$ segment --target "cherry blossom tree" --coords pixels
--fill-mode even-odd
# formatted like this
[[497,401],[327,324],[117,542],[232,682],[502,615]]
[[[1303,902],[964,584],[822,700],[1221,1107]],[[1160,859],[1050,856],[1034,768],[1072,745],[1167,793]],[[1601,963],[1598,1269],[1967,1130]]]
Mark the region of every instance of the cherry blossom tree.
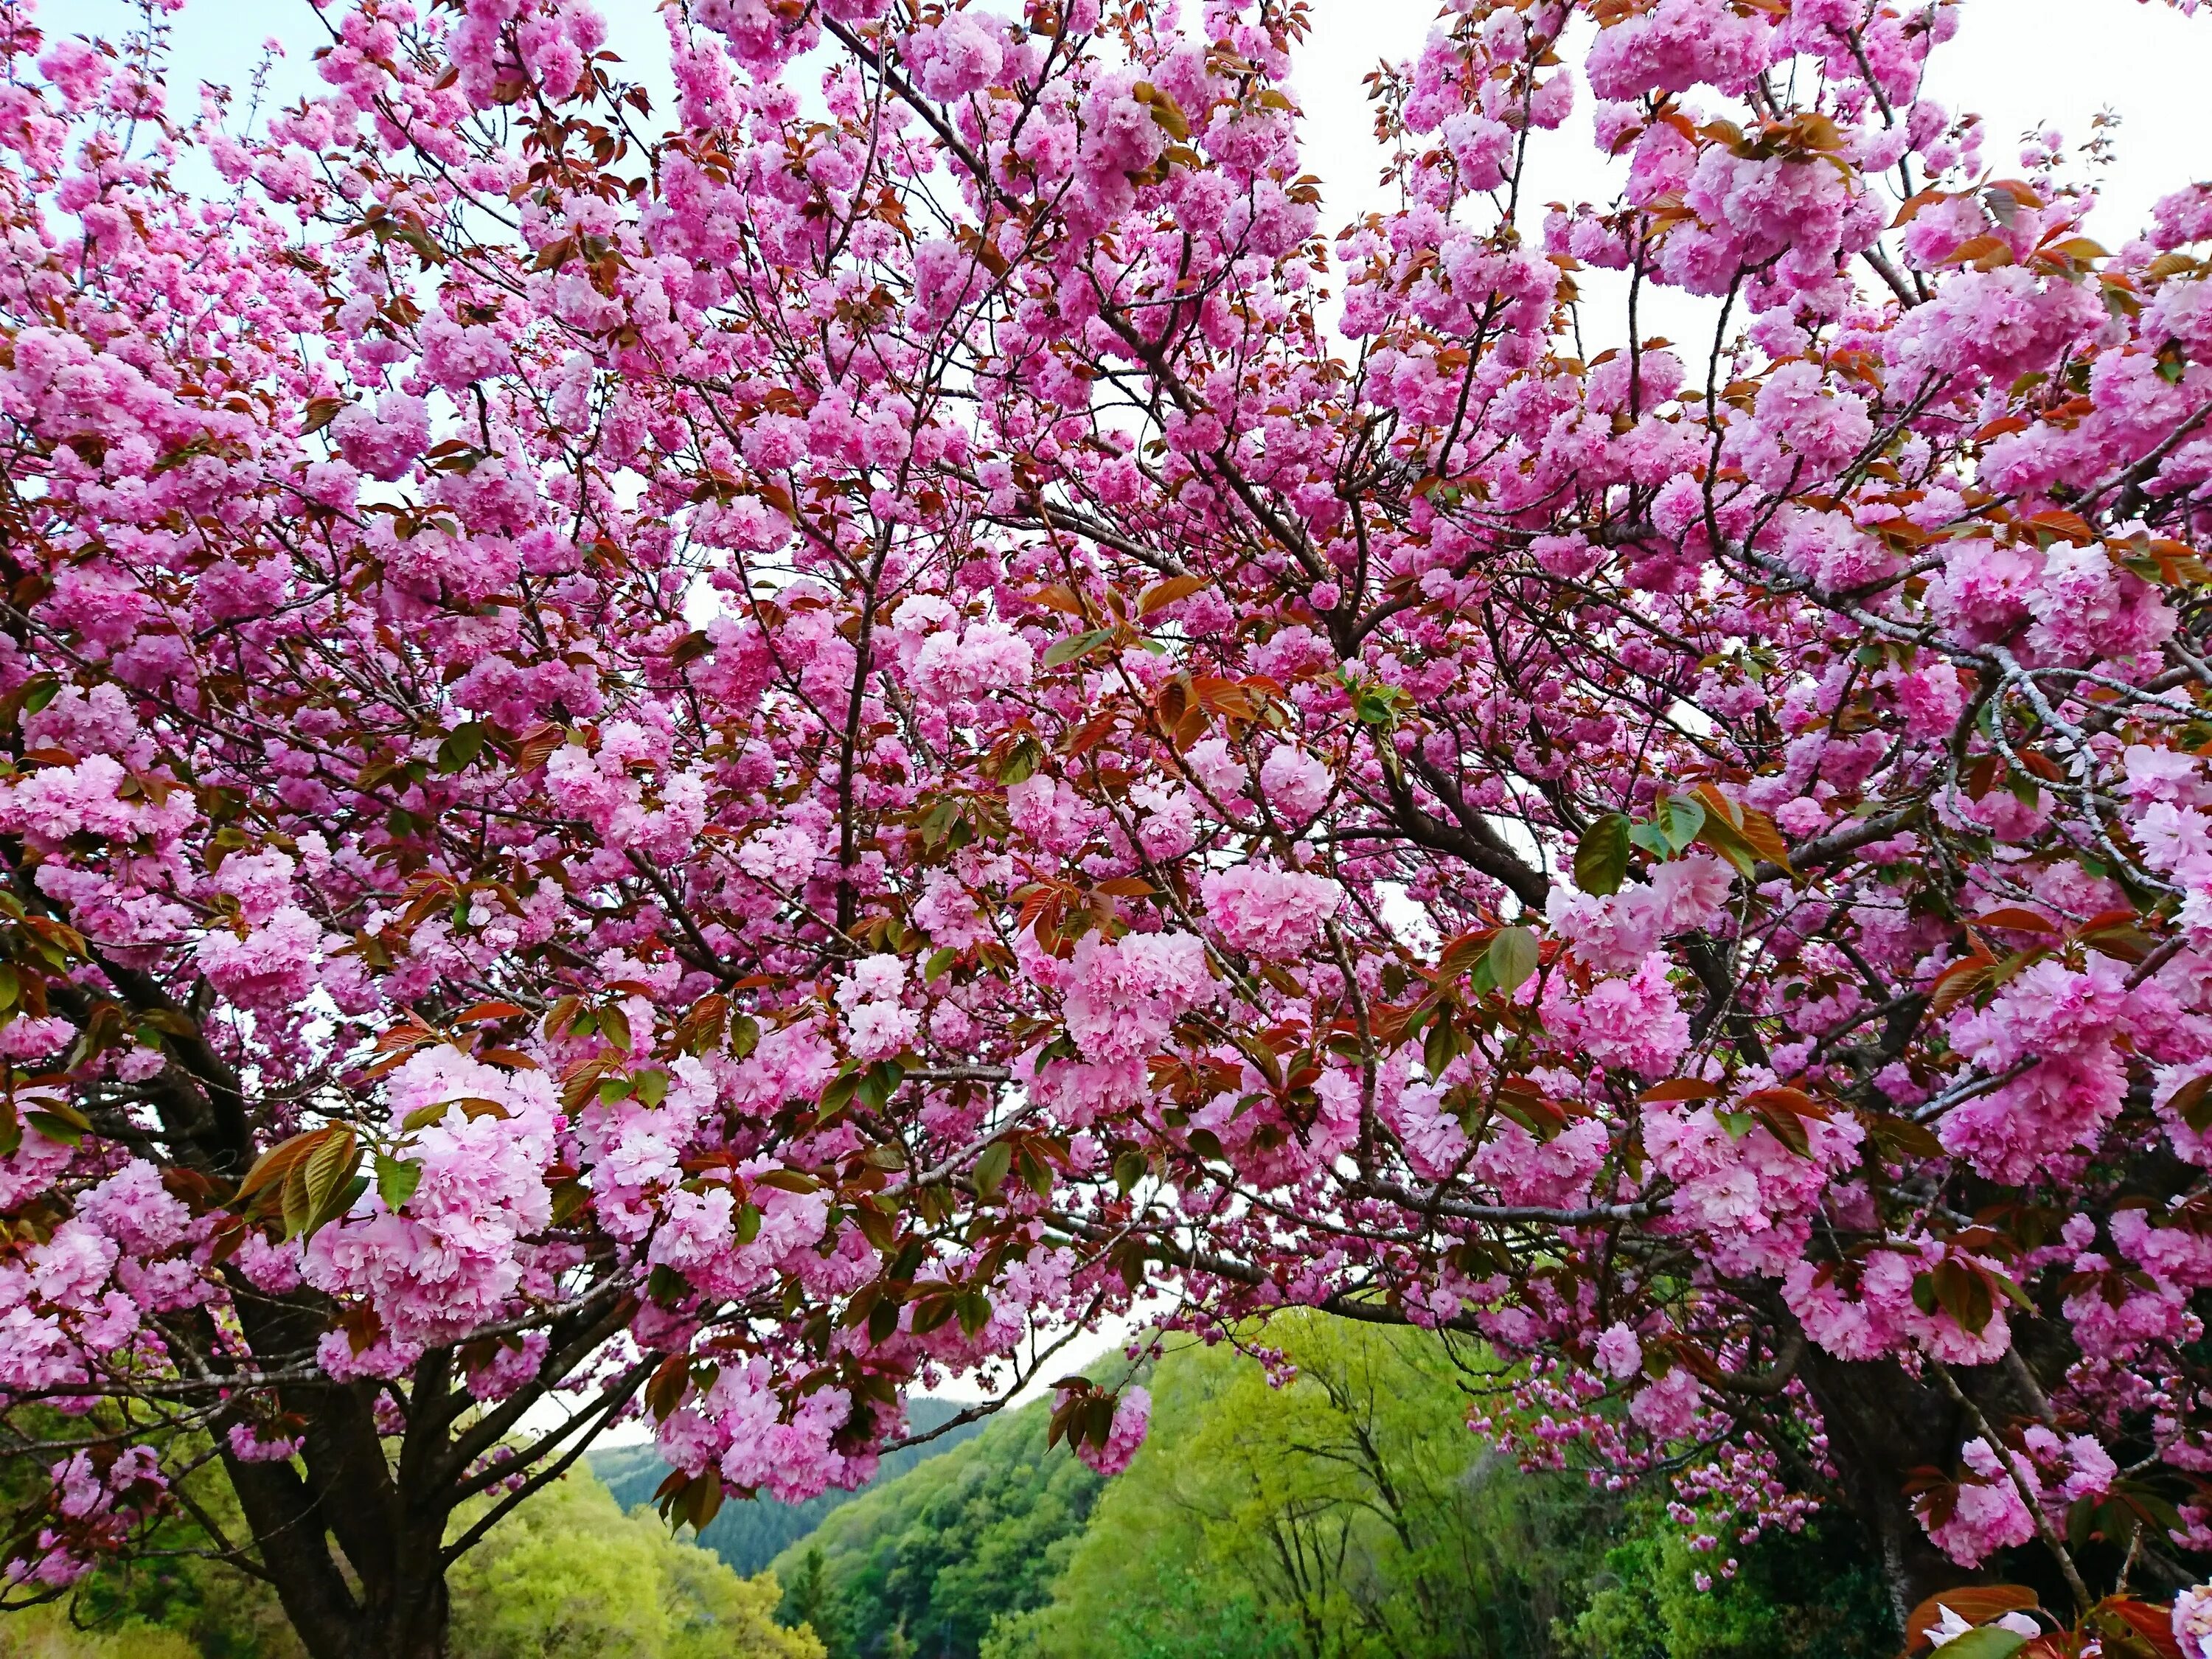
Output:
[[[1297,152],[1299,3],[689,0],[664,8],[676,107],[630,85],[583,0],[331,0],[316,94],[285,109],[164,85],[161,33],[75,40],[6,0],[0,108],[0,1449],[52,1472],[5,1554],[8,1601],[52,1597],[179,1509],[276,1593],[317,1658],[442,1653],[448,1564],[615,1422],[642,1416],[670,1464],[670,1517],[865,1480],[913,1390],[972,1373],[994,1399],[1063,1370],[1055,1346],[1145,1297],[1209,1332],[1291,1303],[1436,1328],[1467,1360],[1475,1430],[1598,1479],[1663,1478],[1717,1576],[1739,1540],[1832,1504],[1866,1528],[1916,1636],[1998,1618],[2048,1654],[2212,1651],[2212,1592],[2182,1595],[2212,1550],[2212,1413],[2202,1312],[2212,1269],[2211,188],[2091,237],[2093,163],[2047,135],[2019,157],[1921,91],[1953,0],[1463,0],[1375,91],[1397,204],[1339,233]],[[1062,1382],[1054,1430],[1109,1470],[1141,1439],[1147,1401],[1106,1379]],[[1626,164],[1616,200],[1551,206],[1534,155],[1567,128]],[[236,1494],[240,1536],[191,1496],[210,1465]]]

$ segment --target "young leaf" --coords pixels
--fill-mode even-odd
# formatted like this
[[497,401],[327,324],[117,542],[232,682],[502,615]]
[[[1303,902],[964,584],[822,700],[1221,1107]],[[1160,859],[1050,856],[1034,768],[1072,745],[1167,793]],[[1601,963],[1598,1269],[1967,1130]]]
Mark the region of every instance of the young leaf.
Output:
[[1629,819],[1619,813],[1607,813],[1591,823],[1583,833],[1573,859],[1573,872],[1577,886],[1586,893],[1603,896],[1617,893],[1626,876],[1631,851]]
[[1710,817],[1703,805],[1692,797],[1671,795],[1661,799],[1655,814],[1654,823],[1671,849],[1678,854],[1692,843]]
[[1146,589],[1139,600],[1138,613],[1140,619],[1149,617],[1157,611],[1202,590],[1208,586],[1207,579],[1199,575],[1186,574],[1166,579]]
[[395,1213],[399,1212],[418,1187],[423,1173],[422,1165],[418,1160],[395,1158],[379,1152],[374,1162],[376,1189],[386,1209]]
[[994,1196],[1003,1186],[1012,1166],[1013,1150],[1011,1142],[1003,1139],[992,1142],[979,1157],[975,1170],[975,1180],[977,1192],[985,1197]]
[[1525,927],[1503,928],[1491,942],[1486,958],[1497,988],[1508,997],[1536,972],[1539,963],[1538,944],[1533,933]]
[[2029,1638],[1992,1624],[1973,1629],[1945,1643],[1942,1650],[1947,1659],[2011,1659],[2027,1643]]

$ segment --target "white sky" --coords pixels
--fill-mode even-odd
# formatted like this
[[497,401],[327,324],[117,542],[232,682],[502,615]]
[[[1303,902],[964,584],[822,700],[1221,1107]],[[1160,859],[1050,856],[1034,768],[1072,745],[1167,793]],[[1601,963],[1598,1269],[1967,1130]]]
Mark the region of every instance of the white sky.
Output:
[[[2203,137],[2204,82],[2212,64],[2212,16],[2185,18],[2159,0],[1965,0],[1959,37],[1939,51],[1930,90],[1955,112],[1972,109],[1988,118],[1991,163],[2008,164],[2019,133],[2054,124],[2075,144],[2089,137],[2091,116],[2107,105],[2120,113],[2119,161],[2108,175],[2106,244],[2121,241],[2159,195],[2192,177],[2212,173],[2212,147]],[[1374,183],[1381,154],[1374,144],[1362,78],[1383,58],[1403,59],[1417,50],[1437,13],[1434,0],[1312,0],[1313,30],[1292,76],[1305,114],[1308,167],[1325,182],[1324,222],[1333,228],[1379,202]],[[173,23],[179,68],[185,76],[244,84],[257,42],[280,41],[289,54],[276,79],[286,100],[312,81],[311,51],[325,37],[307,0],[189,0]],[[614,47],[634,66],[657,66],[664,55],[659,9],[648,0],[601,0]],[[131,0],[42,0],[39,20],[51,32],[116,30],[136,14]],[[1535,198],[1596,193],[1598,175],[1579,167]],[[1588,98],[1582,97],[1561,149],[1586,150]],[[1012,0],[978,0],[995,9],[1012,10]],[[648,84],[666,85],[664,73],[648,72]]]
[[[2186,18],[2160,0],[1963,0],[1959,35],[1938,52],[1929,91],[1954,114],[1972,111],[1986,118],[1985,161],[2001,176],[2014,170],[2021,136],[2055,126],[2074,147],[2091,137],[2093,116],[2107,107],[2119,115],[2116,161],[2099,175],[2103,200],[2090,231],[2112,248],[2140,229],[2157,198],[2195,179],[2212,178],[2212,143],[2203,137],[2204,80],[2212,65],[2212,16]],[[1416,52],[1436,19],[1437,0],[1311,0],[1312,32],[1296,63],[1291,83],[1304,110],[1306,168],[1323,180],[1322,226],[1330,232],[1388,202],[1377,182],[1382,152],[1374,141],[1364,79],[1384,58],[1402,61]],[[263,40],[281,43],[286,55],[270,80],[275,102],[289,102],[315,85],[311,53],[327,36],[308,0],[189,0],[173,23],[178,82],[188,86],[200,78],[244,87]],[[1591,149],[1587,89],[1577,88],[1577,112],[1558,133],[1538,136],[1523,225],[1533,231],[1551,199],[1611,201],[1626,172],[1626,158],[1607,162]],[[670,103],[663,23],[653,0],[599,0],[612,46],[653,93],[657,112]],[[1710,339],[1711,304],[1646,289],[1642,332],[1685,342]],[[1588,272],[1583,277],[1584,343],[1594,353],[1626,332],[1619,299],[1626,286],[1613,273]],[[49,30],[118,30],[135,18],[135,0],[41,0],[40,17]],[[986,9],[1012,12],[1017,0],[975,0]]]
[[[2090,228],[2108,246],[2117,246],[2142,225],[2158,197],[2212,172],[2204,85],[2212,67],[2212,16],[2188,19],[2157,0],[1966,0],[1958,38],[1939,50],[1929,90],[1954,114],[1972,111],[1986,118],[1985,160],[2002,174],[2012,169],[2021,135],[2055,125],[2074,146],[2090,138],[2092,117],[2106,107],[2119,114],[2116,162],[2101,176],[2103,201]],[[1312,0],[1313,30],[1295,66],[1291,83],[1304,110],[1306,167],[1324,182],[1322,223],[1330,231],[1385,202],[1376,183],[1382,154],[1374,142],[1363,78],[1383,58],[1403,59],[1417,51],[1437,15],[1436,0]],[[178,79],[245,86],[261,40],[281,42],[287,56],[271,80],[276,102],[289,102],[313,85],[311,52],[325,36],[307,0],[190,0],[173,22]],[[1546,147],[1529,199],[1609,199],[1626,162],[1603,163],[1589,147],[1589,99],[1578,86],[1577,112]],[[659,109],[666,107],[664,36],[657,7],[644,0],[601,0],[614,49],[643,75]],[[50,33],[116,32],[132,26],[137,8],[125,0],[45,0],[39,20]],[[1080,1368],[1126,1338],[1125,1327],[1072,1347],[1052,1376]],[[1669,331],[1664,313],[1646,323],[1646,332]],[[1592,316],[1586,324],[1601,341],[1607,319]],[[980,0],[988,9],[1012,11],[1012,0]]]

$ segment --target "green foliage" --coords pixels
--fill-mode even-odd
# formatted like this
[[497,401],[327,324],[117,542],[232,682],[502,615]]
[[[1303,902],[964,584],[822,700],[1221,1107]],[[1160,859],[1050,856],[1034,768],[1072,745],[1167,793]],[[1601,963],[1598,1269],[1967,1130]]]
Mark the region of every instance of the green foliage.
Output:
[[1550,1655],[1553,1623],[1565,1613],[1617,1507],[1577,1482],[1530,1479],[1491,1459],[1464,1426],[1468,1400],[1455,1359],[1435,1336],[1291,1313],[1273,1319],[1258,1338],[1287,1352],[1299,1368],[1295,1382],[1273,1389],[1258,1363],[1227,1347],[1171,1352],[1155,1370],[1153,1431],[1132,1467],[1108,1488],[1047,1608],[998,1626],[984,1659],[1273,1659],[1310,1655],[1338,1659]]
[[[1048,1403],[1007,1415],[940,1455],[926,1447],[896,1455],[906,1468],[834,1509],[775,1559],[775,1573],[744,1577],[713,1551],[672,1537],[649,1509],[632,1510],[582,1468],[535,1496],[458,1564],[452,1576],[455,1659],[1889,1659],[1899,1644],[1877,1570],[1842,1516],[1737,1550],[1738,1574],[1701,1591],[1695,1578],[1717,1563],[1689,1549],[1655,1495],[1608,1498],[1575,1476],[1532,1476],[1492,1454],[1465,1427],[1468,1384],[1487,1357],[1427,1334],[1290,1311],[1250,1334],[1293,1362],[1296,1380],[1273,1389],[1258,1361],[1228,1346],[1175,1348],[1153,1368],[1152,1435],[1127,1473],[1108,1483],[1045,1441]],[[159,1554],[92,1574],[70,1604],[0,1620],[0,1659],[299,1659],[297,1644],[266,1586],[190,1553],[209,1543],[196,1524],[171,1520]],[[227,1487],[212,1468],[193,1477],[195,1502],[226,1532],[240,1532]],[[650,1448],[602,1458],[641,1500],[662,1473]],[[788,1526],[805,1506],[730,1504],[763,1528]]]
[[202,1650],[183,1635],[132,1620],[110,1627],[82,1632],[72,1627],[67,1612],[61,1606],[49,1605],[20,1613],[0,1616],[0,1659],[201,1659]]
[[1607,1553],[1588,1603],[1565,1633],[1572,1659],[1890,1659],[1900,1643],[1879,1571],[1846,1522],[1837,1517],[1816,1522],[1798,1535],[1774,1535],[1738,1550],[1739,1571],[1700,1590],[1696,1575],[1715,1571],[1713,1558],[1694,1553],[1653,1504],[1640,1505],[1634,1533]]
[[624,1515],[605,1485],[580,1470],[536,1495],[458,1563],[452,1574],[453,1651],[470,1659],[822,1659],[823,1649],[810,1632],[781,1629],[772,1618],[782,1595],[773,1577],[742,1578],[711,1553],[673,1537],[650,1511]]
[[[1098,1494],[1102,1481],[1062,1448],[1047,1449],[1048,1405],[1039,1402],[993,1422],[980,1436],[836,1509],[809,1539],[775,1559],[775,1572],[788,1585],[806,1585],[815,1605],[833,1607],[831,1659],[972,1659],[997,1618],[1042,1605]],[[798,1595],[786,1595],[786,1619],[799,1616]],[[809,1564],[814,1551],[821,1553],[818,1570]]]
[[1689,1550],[1656,1495],[1608,1496],[1575,1474],[1532,1475],[1488,1450],[1465,1426],[1470,1389],[1484,1381],[1489,1356],[1419,1331],[1390,1329],[1291,1310],[1249,1334],[1295,1364],[1296,1380],[1274,1389],[1258,1361],[1228,1346],[1171,1349],[1153,1369],[1152,1434],[1127,1472],[1105,1486],[1080,1527],[1081,1501],[1049,1515],[1048,1493],[1083,1472],[1036,1455],[1041,1406],[995,1425],[972,1445],[868,1494],[780,1559],[787,1620],[803,1615],[827,1634],[832,1659],[1887,1659],[1899,1645],[1875,1567],[1843,1519],[1739,1549],[1737,1577],[1700,1592],[1694,1575],[1714,1562]]
[[[451,1651],[459,1659],[824,1659],[823,1646],[809,1631],[778,1627],[774,1616],[783,1595],[774,1577],[742,1577],[712,1553],[674,1538],[649,1510],[625,1516],[605,1486],[580,1468],[528,1500],[459,1562],[448,1578],[453,1608]],[[159,1531],[156,1552],[90,1574],[68,1601],[0,1619],[0,1659],[304,1659],[304,1653],[267,1585],[203,1556],[210,1536],[195,1523],[171,1519]],[[227,1484],[211,1466],[191,1476],[194,1501],[229,1536],[244,1536]]]
[[810,1543],[794,1571],[782,1606],[785,1623],[811,1628],[830,1653],[842,1653],[849,1644],[843,1619],[827,1573],[825,1558],[821,1547]]
[[[833,1489],[801,1503],[786,1504],[764,1496],[748,1500],[731,1497],[696,1539],[742,1576],[750,1576],[765,1570],[782,1552],[815,1530],[831,1511],[851,1501],[857,1493]],[[668,1469],[653,1445],[601,1449],[590,1455],[591,1465],[625,1511],[648,1503]],[[885,1455],[872,1487],[895,1480],[927,1459],[944,1454],[978,1433],[982,1425],[971,1423],[948,1429],[939,1438]],[[909,1403],[908,1418],[915,1432],[927,1432],[943,1425],[961,1409],[955,1402],[919,1398]]]
[[[16,1615],[0,1615],[0,1659],[305,1659],[305,1654],[270,1586],[208,1556],[213,1540],[200,1525],[179,1514],[160,1522],[144,1550],[130,1562],[104,1564],[79,1583],[67,1601]],[[221,1468],[210,1463],[182,1478],[182,1494],[232,1540],[245,1539],[248,1533]],[[0,1513],[10,1513],[43,1494],[45,1468],[35,1459],[0,1460]],[[79,1436],[103,1419],[27,1413],[18,1426],[58,1439]]]

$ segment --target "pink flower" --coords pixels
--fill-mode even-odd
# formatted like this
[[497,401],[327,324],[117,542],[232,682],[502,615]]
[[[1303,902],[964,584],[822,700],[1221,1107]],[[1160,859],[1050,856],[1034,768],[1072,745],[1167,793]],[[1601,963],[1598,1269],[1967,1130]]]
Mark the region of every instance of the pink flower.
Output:
[[1330,793],[1334,780],[1328,768],[1310,754],[1291,744],[1276,746],[1261,767],[1261,786],[1269,803],[1286,821],[1301,826],[1318,811]]
[[284,1462],[296,1455],[304,1442],[301,1436],[264,1437],[264,1425],[254,1422],[240,1422],[231,1425],[226,1434],[232,1455],[244,1463]]
[[1600,1368],[1613,1378],[1624,1380],[1637,1374],[1644,1364],[1641,1346],[1633,1330],[1625,1322],[1615,1322],[1601,1334],[1595,1346],[1595,1358]]
[[323,931],[313,917],[295,905],[286,905],[273,914],[266,924],[240,937],[223,932],[210,932],[201,941],[196,952],[202,969],[219,990],[244,1006],[271,1010],[297,1003],[307,994],[324,939]]
[[957,632],[948,629],[930,635],[922,643],[912,672],[917,689],[933,702],[948,702],[986,694],[1012,692],[1030,684],[1035,669],[1034,652],[1029,642],[1001,623],[975,623]]
[[866,1061],[886,1059],[910,1047],[920,1030],[920,1013],[901,1005],[906,978],[906,964],[894,955],[877,954],[858,962],[835,995],[838,1006],[844,1011],[847,1041],[855,1058]]
[[2183,1590],[2175,1599],[2172,1619],[2172,1632],[2186,1659],[2212,1659],[2212,1585],[2199,1585]]
[[1962,1449],[1962,1457],[1971,1475],[1959,1485],[1954,1511],[1941,1524],[1926,1527],[1930,1540],[1961,1566],[1976,1566],[1996,1550],[2025,1543],[2034,1535],[2034,1522],[2020,1496],[2003,1458],[1984,1439],[1975,1439]]
[[1400,1090],[1383,1092],[1378,1103],[1381,1115],[1401,1142],[1407,1164],[1419,1174],[1433,1180],[1447,1178],[1461,1167],[1468,1146],[1467,1132],[1457,1118],[1443,1108],[1443,1091],[1429,1082],[1407,1082]]
[[1280,960],[1294,957],[1310,947],[1342,902],[1343,890],[1335,880],[1255,862],[1203,878],[1199,886],[1210,918],[1232,947],[1264,957]]
[[1689,1370],[1678,1365],[1640,1389],[1630,1399],[1629,1413],[1632,1419],[1649,1434],[1660,1440],[1686,1440],[1693,1433],[1705,1390]]
[[342,412],[330,427],[346,461],[372,477],[389,482],[404,476],[429,445],[428,409],[422,398],[395,391],[381,393],[374,406],[357,403]]
[[908,37],[903,52],[921,90],[930,98],[942,101],[953,100],[985,88],[1000,73],[1003,51],[989,26],[995,20],[975,12],[962,10],[951,13],[940,25],[921,27]]
[[1132,1386],[1122,1389],[1115,1404],[1108,1441],[1103,1448],[1085,1438],[1075,1444],[1076,1456],[1099,1475],[1110,1477],[1125,1470],[1145,1440],[1148,1428],[1151,1401],[1149,1392],[1142,1387]]
[[1593,93],[1602,99],[1627,100],[1650,93],[1685,92],[1702,82],[1731,93],[1742,88],[1765,66],[1771,27],[1764,17],[1737,13],[1720,0],[1660,0],[1660,3],[1599,32],[1585,67]]
[[1091,933],[1080,939],[1069,963],[1065,1007],[1068,1031],[1087,1060],[1109,1064],[1141,1061],[1165,1045],[1174,1021],[1190,1010],[1212,1000],[1216,991],[1202,941],[1187,933],[1173,932],[1155,934],[1130,934],[1110,945]]
[[1546,1021],[1601,1065],[1628,1068],[1655,1080],[1666,1075],[1690,1041],[1689,1018],[1669,978],[1669,961],[1656,951],[1645,957],[1631,978],[1601,980],[1579,998],[1562,988],[1553,988],[1545,1000]]

